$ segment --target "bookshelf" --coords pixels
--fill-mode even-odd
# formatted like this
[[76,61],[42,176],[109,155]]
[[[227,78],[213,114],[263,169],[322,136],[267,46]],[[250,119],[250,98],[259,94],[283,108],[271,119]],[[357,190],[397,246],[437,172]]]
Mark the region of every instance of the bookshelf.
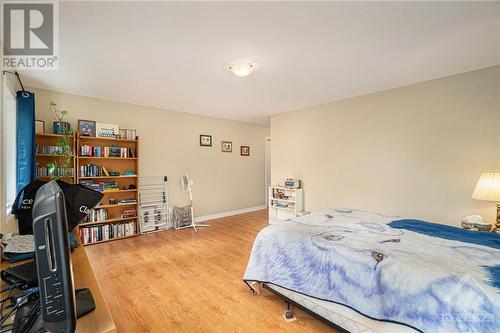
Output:
[[290,218],[299,216],[302,212],[303,208],[303,200],[302,202],[303,192],[302,188],[296,189],[287,188],[279,186],[271,186],[269,189],[269,201],[268,205],[269,213],[269,223],[271,224],[280,222]]
[[[55,150],[60,149],[59,145],[59,141],[63,139],[63,135],[44,133],[36,133],[35,137],[36,153],[36,179],[47,181],[51,179],[53,175],[49,175],[46,167],[48,163],[55,161],[60,165],[63,157]],[[61,180],[71,183],[76,183],[76,162],[75,157],[76,137],[74,134],[68,137],[72,153],[70,164],[71,164],[71,174],[61,177]]]
[[[98,206],[94,208],[88,218],[79,224],[78,231],[81,241],[84,246],[138,236],[138,189],[138,181],[139,159],[138,150],[139,142],[138,137],[134,140],[81,136],[77,135],[76,166],[77,182],[94,188],[103,192],[104,195]],[[129,185],[136,187],[130,190]],[[126,174],[127,170],[134,174]],[[112,174],[117,171],[119,175]]]

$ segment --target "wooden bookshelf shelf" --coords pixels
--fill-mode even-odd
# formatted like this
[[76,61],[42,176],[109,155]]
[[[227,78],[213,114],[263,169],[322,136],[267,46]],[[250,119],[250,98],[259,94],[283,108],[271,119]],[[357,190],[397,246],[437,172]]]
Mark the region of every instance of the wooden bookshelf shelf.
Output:
[[[137,210],[138,206],[137,202],[128,204],[118,204],[108,205],[108,198],[114,198],[118,201],[122,199],[134,199],[138,201],[138,189],[123,190],[122,188],[127,185],[133,185],[137,188],[138,183],[139,147],[139,139],[132,140],[98,137],[77,136],[77,146],[76,167],[77,181],[93,181],[93,183],[108,182],[115,182],[118,184],[104,185],[109,188],[117,187],[121,190],[102,192],[105,197],[101,202],[106,203],[94,208],[96,209],[106,209],[107,219],[102,221],[82,223],[78,226],[80,231],[84,228],[89,228],[93,230],[101,230],[99,225],[133,223],[134,234],[90,243],[84,245],[90,245],[117,240],[138,236],[138,226],[137,222],[138,216],[123,218],[120,215],[127,210]],[[80,156],[80,154],[85,153],[88,147],[82,148],[82,146],[103,147],[103,152],[105,147],[118,147],[127,148],[128,156],[132,153],[134,157],[112,157]],[[91,164],[96,165],[96,169],[100,170],[104,168],[109,172],[113,171],[122,174],[119,176],[81,176],[82,172],[88,170],[85,166]],[[124,175],[128,171],[134,171],[135,175]],[[90,230],[85,230],[84,234]]]
[[[59,158],[64,156],[65,155],[60,155],[44,154],[36,154],[36,157],[52,157]],[[75,155],[71,155],[72,159],[74,156]]]
[[53,177],[66,178],[66,179],[69,178],[72,180],[74,179],[74,176],[37,176],[34,178],[41,180],[49,180],[53,178]]
[[55,138],[61,138],[65,137],[63,135],[47,133],[36,133],[36,136],[40,137]]
[[120,157],[102,157],[84,156],[80,156],[77,158],[82,159],[99,159],[116,160],[138,160],[138,158],[136,157],[126,157],[128,158]]
[[128,236],[115,237],[111,239],[103,240],[89,243],[85,244],[83,244],[83,246],[87,246],[96,244],[103,243],[111,241],[119,240],[128,238],[137,237],[138,235],[139,234],[136,234]]
[[132,189],[128,190],[121,190],[113,191],[109,191],[101,192],[105,195],[119,193],[136,192],[137,192],[137,189]]
[[104,205],[100,205],[96,207],[95,208],[95,209],[108,208],[124,207],[129,206],[135,206],[138,204],[136,203],[129,203],[127,204],[118,204]]
[[121,142],[138,142],[138,140],[119,139],[115,138],[99,137],[80,136],[79,139],[81,141],[102,141]]
[[[114,218],[101,221],[91,222],[80,223],[79,226],[79,227],[83,227],[101,224],[106,224],[119,222],[124,221],[129,221],[134,220],[138,218],[137,216],[133,216],[135,217],[119,218]],[[100,208],[102,207],[98,207],[96,208]]]
[[111,179],[128,178],[136,178],[139,176],[135,175],[122,175],[120,176],[102,176],[84,177],[77,177],[80,179],[91,179],[89,180],[96,179]]

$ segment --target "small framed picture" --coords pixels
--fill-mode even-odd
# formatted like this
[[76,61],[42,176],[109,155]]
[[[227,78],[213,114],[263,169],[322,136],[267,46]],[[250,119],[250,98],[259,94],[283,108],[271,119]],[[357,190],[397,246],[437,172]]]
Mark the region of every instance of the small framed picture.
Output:
[[223,152],[232,152],[232,142],[230,141],[222,141],[221,145],[222,151]]
[[250,156],[250,146],[241,146],[240,149],[241,156]]
[[40,120],[36,120],[35,123],[35,133],[40,134],[46,133],[45,132],[45,125],[44,121]]
[[117,138],[119,135],[119,125],[115,124],[96,123],[95,128],[95,135],[93,135],[99,137],[112,138]]
[[209,147],[213,146],[212,145],[212,136],[210,135],[200,135],[200,146]]
[[78,127],[80,136],[96,137],[96,123],[95,121],[87,120],[78,120]]

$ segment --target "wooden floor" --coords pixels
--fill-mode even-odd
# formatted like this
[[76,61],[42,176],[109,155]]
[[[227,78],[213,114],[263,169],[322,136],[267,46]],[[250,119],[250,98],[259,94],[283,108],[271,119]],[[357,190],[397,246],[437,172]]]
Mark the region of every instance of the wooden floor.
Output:
[[85,247],[119,332],[260,332],[338,332],[326,324],[299,309],[295,309],[298,320],[287,324],[281,316],[286,304],[279,298],[264,289],[261,295],[253,295],[242,280],[253,242],[258,231],[267,225],[267,215],[266,210],[214,220],[211,227],[202,229],[196,234],[193,230],[169,231]]

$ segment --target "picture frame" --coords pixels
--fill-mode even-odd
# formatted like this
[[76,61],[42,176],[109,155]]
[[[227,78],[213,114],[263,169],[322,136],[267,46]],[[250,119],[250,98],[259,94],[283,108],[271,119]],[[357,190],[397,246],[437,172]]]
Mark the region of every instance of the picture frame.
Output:
[[231,153],[232,151],[232,141],[222,141],[221,144],[221,151],[223,152],[227,152]]
[[35,133],[37,134],[41,134],[45,133],[45,122],[42,120],[35,120]]
[[205,147],[211,147],[212,145],[212,136],[210,135],[201,135],[200,134],[199,139],[200,146]]
[[119,137],[119,125],[115,124],[96,123],[96,137],[115,138]]
[[250,156],[250,146],[241,146],[240,148],[240,152],[241,156]]
[[85,120],[79,119],[78,122],[78,127],[79,135],[82,136],[92,137],[96,137],[96,122],[91,120]]

